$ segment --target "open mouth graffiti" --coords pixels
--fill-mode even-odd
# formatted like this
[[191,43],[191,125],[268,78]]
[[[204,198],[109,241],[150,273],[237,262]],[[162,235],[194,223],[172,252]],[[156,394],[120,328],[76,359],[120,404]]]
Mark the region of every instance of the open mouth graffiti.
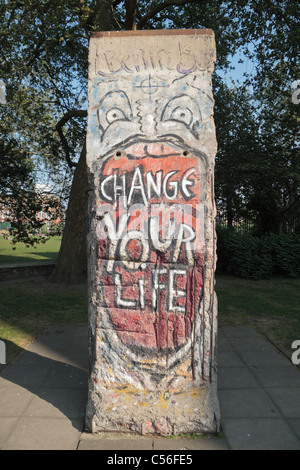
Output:
[[99,203],[97,208],[98,278],[101,293],[99,301],[110,323],[110,329],[114,330],[124,346],[141,355],[153,356],[159,352],[171,354],[185,345],[190,338],[195,314],[199,307],[203,282],[204,242],[204,204],[200,203],[202,196],[205,174],[203,162],[200,155],[196,155],[168,142],[149,142],[139,141],[104,159],[100,172],[99,187]]

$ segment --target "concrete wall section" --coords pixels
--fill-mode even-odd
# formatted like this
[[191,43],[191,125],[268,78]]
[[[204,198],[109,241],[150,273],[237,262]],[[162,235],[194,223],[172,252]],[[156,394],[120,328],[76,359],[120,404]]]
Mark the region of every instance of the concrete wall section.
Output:
[[215,212],[213,182],[214,162],[216,150],[211,79],[215,57],[214,34],[208,30],[154,32],[97,33],[90,43],[89,98],[87,153],[90,182],[89,278],[90,368],[89,396],[87,406],[86,425],[92,431],[129,431],[167,435],[185,432],[216,432],[219,428],[219,411],[216,393],[216,349],[217,303],[214,290],[215,250]]

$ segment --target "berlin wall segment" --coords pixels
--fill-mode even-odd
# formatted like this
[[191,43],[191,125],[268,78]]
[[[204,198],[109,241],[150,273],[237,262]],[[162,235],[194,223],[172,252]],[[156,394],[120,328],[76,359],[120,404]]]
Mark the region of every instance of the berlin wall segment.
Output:
[[215,58],[214,33],[210,30],[158,31],[96,33],[90,42],[89,63],[89,100],[87,150],[87,160],[91,189],[89,203],[89,307],[90,355],[89,390],[85,424],[91,432],[108,431],[167,434],[218,432],[220,420],[216,381],[217,298],[214,291],[215,245],[214,161],[217,148],[213,118],[213,101],[211,81]]

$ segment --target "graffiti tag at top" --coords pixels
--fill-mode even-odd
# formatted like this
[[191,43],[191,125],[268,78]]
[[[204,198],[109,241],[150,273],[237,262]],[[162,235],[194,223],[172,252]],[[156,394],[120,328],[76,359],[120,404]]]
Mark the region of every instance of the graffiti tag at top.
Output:
[[142,71],[165,70],[175,70],[181,74],[186,74],[191,73],[200,68],[209,67],[213,60],[213,56],[212,52],[200,51],[196,54],[192,53],[188,47],[183,48],[180,42],[174,47],[176,53],[164,48],[150,50],[136,49],[125,56],[119,56],[117,50],[107,50],[99,53],[99,61],[102,65],[95,71],[101,76],[109,76],[117,74],[121,72],[130,73],[138,73]]

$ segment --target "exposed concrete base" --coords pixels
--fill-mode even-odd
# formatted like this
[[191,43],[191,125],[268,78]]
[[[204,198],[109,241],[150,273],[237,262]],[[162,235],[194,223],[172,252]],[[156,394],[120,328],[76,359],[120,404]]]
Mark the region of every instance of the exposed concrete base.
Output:
[[196,387],[193,382],[184,389],[175,389],[151,391],[139,390],[129,385],[115,383],[107,387],[95,382],[92,391],[90,386],[90,398],[87,408],[86,426],[91,432],[108,431],[133,431],[142,435],[155,434],[164,436],[199,433],[218,433],[220,429],[220,414],[216,390],[210,386],[203,385]]
[[[89,393],[86,414],[86,427],[91,433],[104,432],[133,432],[143,435],[153,434],[164,436],[199,433],[203,434],[217,434],[220,430],[220,417],[219,402],[217,394],[217,379],[216,372],[217,342],[216,333],[206,328],[211,335],[205,344],[212,344],[212,361],[207,368],[201,358],[200,348],[196,348],[193,352],[187,347],[189,357],[176,368],[176,360],[174,369],[164,366],[166,357],[160,356],[160,375],[151,369],[157,366],[158,358],[146,358],[139,363],[131,363],[126,349],[114,349],[114,342],[108,342],[108,338],[98,330],[95,338],[91,341],[92,335],[90,335],[90,358],[93,354],[93,350],[98,351],[89,379]],[[215,296],[213,322],[216,326],[217,304],[217,299]],[[183,349],[176,359],[180,362]],[[201,343],[198,336],[195,343]]]

